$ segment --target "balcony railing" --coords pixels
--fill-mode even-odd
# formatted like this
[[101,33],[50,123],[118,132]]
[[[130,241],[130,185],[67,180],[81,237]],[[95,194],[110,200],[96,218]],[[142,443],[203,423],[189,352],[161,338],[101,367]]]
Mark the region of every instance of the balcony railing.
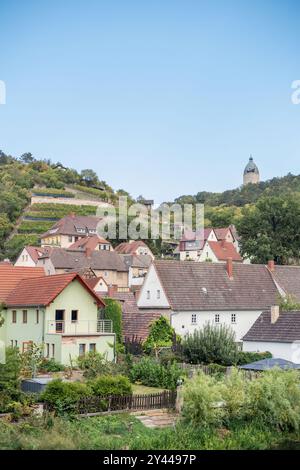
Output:
[[76,322],[66,321],[48,321],[48,334],[76,335],[88,335],[108,333],[112,333],[112,320],[97,320],[93,321],[87,320],[81,320]]

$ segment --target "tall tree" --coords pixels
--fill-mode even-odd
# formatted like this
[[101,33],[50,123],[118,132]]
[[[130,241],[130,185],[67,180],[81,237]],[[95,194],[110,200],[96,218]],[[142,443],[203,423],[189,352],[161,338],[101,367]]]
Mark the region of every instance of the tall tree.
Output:
[[300,222],[300,202],[299,195],[293,194],[281,197],[265,197],[259,200],[254,207],[245,207],[242,212],[242,218],[238,221],[237,226],[238,232],[241,238],[241,254],[248,257],[255,263],[265,263],[270,259],[274,259],[277,264],[282,264],[298,262],[300,257],[300,234],[299,230]]

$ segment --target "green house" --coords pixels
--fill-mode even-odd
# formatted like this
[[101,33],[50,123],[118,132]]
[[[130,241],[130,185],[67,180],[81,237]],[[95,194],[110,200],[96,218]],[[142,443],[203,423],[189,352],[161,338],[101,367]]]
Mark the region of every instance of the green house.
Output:
[[57,275],[22,279],[6,298],[6,308],[2,314],[5,320],[3,325],[0,329],[0,341],[4,342],[6,346],[18,347],[21,352],[26,350],[32,342],[38,344],[43,344],[45,357],[54,359],[63,364],[70,364],[70,358],[74,359],[90,351],[96,351],[106,355],[107,359],[113,361],[115,357],[115,335],[112,331],[112,321],[103,319],[102,311],[105,305],[101,299],[76,272]]

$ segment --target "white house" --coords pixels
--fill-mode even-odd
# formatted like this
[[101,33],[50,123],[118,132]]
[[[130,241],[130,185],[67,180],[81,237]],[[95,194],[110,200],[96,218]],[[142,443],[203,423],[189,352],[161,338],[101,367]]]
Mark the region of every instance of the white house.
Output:
[[268,351],[272,353],[273,357],[287,360],[300,365],[300,311],[279,312],[279,307],[275,306],[268,311],[262,313],[243,338],[243,348],[245,351],[258,352]]
[[226,264],[218,263],[199,263],[176,261],[156,260],[150,267],[144,283],[141,289],[137,304],[140,310],[154,311],[157,309],[167,313],[172,325],[177,333],[183,336],[201,327],[207,322],[218,324],[224,323],[231,326],[235,332],[237,341],[240,341],[264,310],[277,303],[278,295],[278,290],[268,269],[263,265],[251,265],[239,263],[233,264],[230,258]]

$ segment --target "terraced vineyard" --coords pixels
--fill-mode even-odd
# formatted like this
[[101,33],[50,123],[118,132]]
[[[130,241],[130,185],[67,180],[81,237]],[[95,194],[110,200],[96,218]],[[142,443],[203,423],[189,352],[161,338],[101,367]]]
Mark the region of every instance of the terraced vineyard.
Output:
[[78,215],[96,215],[96,207],[87,205],[78,206],[78,205],[57,204],[53,203],[32,204],[24,214],[15,234],[5,243],[5,251],[9,259],[15,260],[22,249],[25,245],[39,245],[40,235],[45,232],[58,220],[72,212]]

